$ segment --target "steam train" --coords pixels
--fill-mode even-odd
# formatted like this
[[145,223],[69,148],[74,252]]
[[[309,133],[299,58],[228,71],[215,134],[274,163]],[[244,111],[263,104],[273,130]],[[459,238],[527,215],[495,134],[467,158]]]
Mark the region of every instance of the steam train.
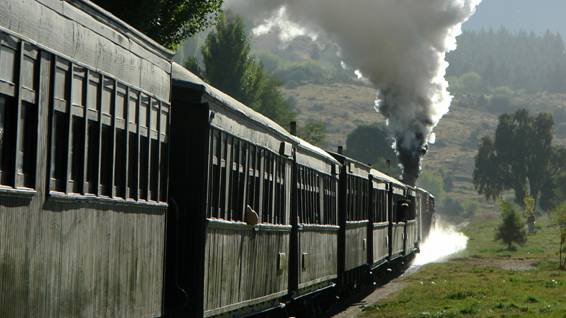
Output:
[[434,208],[434,197],[423,189],[413,188],[341,153],[329,153],[312,145],[206,83],[171,60],[174,54],[92,3],[84,0],[5,0],[0,2],[0,317],[233,317],[277,313],[304,314],[320,300],[346,296],[374,282],[385,270],[410,259],[428,233]]

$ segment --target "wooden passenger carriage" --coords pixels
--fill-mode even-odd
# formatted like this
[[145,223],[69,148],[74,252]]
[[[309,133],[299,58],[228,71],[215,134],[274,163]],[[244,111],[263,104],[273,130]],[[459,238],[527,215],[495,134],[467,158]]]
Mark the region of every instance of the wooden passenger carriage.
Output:
[[389,252],[389,260],[392,261],[405,255],[405,240],[406,236],[405,231],[406,221],[404,215],[400,214],[401,209],[400,204],[405,201],[407,194],[407,186],[396,179],[390,178],[391,184],[389,200],[390,200],[390,231],[389,235],[390,239]]
[[390,242],[389,235],[390,219],[389,210],[391,202],[390,200],[391,192],[390,193],[392,178],[372,168],[370,172],[371,185],[370,224],[369,228],[370,246],[368,256],[368,262],[373,269],[385,263],[389,257],[389,248]]
[[162,315],[162,300],[165,214],[167,206],[169,122],[170,66],[171,53],[90,2],[47,0],[5,0],[0,3],[0,265],[0,317],[67,317],[88,316],[153,317]]
[[369,266],[368,251],[368,238],[370,211],[371,210],[370,203],[371,200],[370,189],[372,185],[369,177],[371,168],[366,165],[340,154],[333,154],[343,167],[340,177],[340,199],[341,197],[339,219],[340,228],[339,249],[339,271],[340,275],[339,282],[341,290],[354,290],[368,281]]
[[333,285],[338,273],[337,265],[338,257],[338,175],[340,171],[339,163],[332,156],[316,147],[298,138],[294,138],[297,145],[295,156],[295,166],[296,192],[294,196],[293,222],[295,239],[297,239],[295,259],[290,287],[293,297],[299,297],[309,292]]
[[417,196],[417,207],[420,219],[419,226],[420,224],[419,233],[419,238],[422,243],[425,240],[429,234],[433,221],[435,207],[434,196],[426,190],[422,188],[416,188]]
[[412,187],[408,187],[407,194],[407,200],[409,204],[409,208],[408,215],[405,216],[406,221],[405,238],[405,255],[410,255],[416,253],[419,247],[419,227],[419,219],[417,198],[417,194],[416,189]]
[[[180,273],[178,283],[173,278],[168,287],[173,299],[180,288],[184,289],[188,298],[184,308],[179,306],[177,313],[209,316],[222,314],[241,315],[279,306],[279,299],[288,293],[290,243],[291,227],[290,223],[293,155],[293,137],[276,124],[208,85],[175,63],[173,69],[173,104],[175,108],[172,128],[176,137],[172,152],[171,198],[176,201],[177,222],[169,225],[176,227],[177,234],[171,238],[178,246],[169,245],[168,256],[173,258],[169,273]],[[257,216],[258,224],[249,223]]]

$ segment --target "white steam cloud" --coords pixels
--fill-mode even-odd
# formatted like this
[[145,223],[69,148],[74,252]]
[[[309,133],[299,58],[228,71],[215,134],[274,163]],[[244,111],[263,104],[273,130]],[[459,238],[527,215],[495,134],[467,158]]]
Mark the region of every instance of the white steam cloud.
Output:
[[466,249],[468,241],[468,237],[462,233],[454,226],[446,223],[437,217],[433,224],[428,237],[426,239],[420,246],[420,252],[414,260],[412,265],[417,266],[421,266],[429,263],[440,262],[448,258],[449,256]]
[[253,34],[264,34],[275,29],[282,41],[289,41],[298,36],[308,36],[315,41],[318,34],[325,34],[336,42],[341,50],[343,61],[370,81],[378,91],[377,109],[388,119],[391,136],[395,139],[396,149],[404,169],[403,180],[414,184],[420,171],[421,158],[426,151],[433,129],[448,111],[452,98],[447,89],[448,85],[444,77],[448,64],[445,59],[446,53],[456,48],[456,38],[461,32],[461,26],[474,12],[481,0],[269,0],[226,0],[225,7],[251,19],[256,23]]

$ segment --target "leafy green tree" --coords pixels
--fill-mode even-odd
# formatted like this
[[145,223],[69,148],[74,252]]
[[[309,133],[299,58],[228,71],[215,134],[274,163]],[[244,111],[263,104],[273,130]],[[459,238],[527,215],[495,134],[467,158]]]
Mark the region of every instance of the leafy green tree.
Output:
[[262,64],[252,55],[250,41],[243,21],[240,17],[228,14],[221,17],[214,31],[209,34],[202,49],[204,65],[203,77],[212,85],[228,94],[246,105],[270,118],[283,126],[287,126],[294,119],[296,115],[288,101],[281,92],[281,82],[265,71]]
[[513,244],[524,245],[527,240],[527,235],[522,221],[519,214],[515,209],[512,204],[506,201],[500,201],[500,207],[502,215],[502,223],[498,227],[496,233],[495,239],[502,242],[507,245],[508,250],[513,250]]
[[360,126],[348,135],[346,142],[346,154],[351,157],[362,162],[373,164],[377,169],[394,176],[398,176],[402,173],[399,167],[399,162],[395,153],[391,146],[393,144],[389,140],[385,127],[378,125],[371,125],[367,126]]
[[437,209],[439,213],[446,215],[453,216],[463,216],[465,213],[465,209],[461,202],[457,199],[454,198],[450,196],[445,196],[443,200],[439,204]]
[[190,71],[201,78],[204,77],[204,73],[198,62],[197,58],[193,56],[187,58],[184,64],[185,67]]
[[300,137],[309,142],[316,145],[322,146],[326,141],[326,129],[324,123],[317,121],[312,120],[308,120],[303,127],[300,128],[298,133]]
[[445,196],[445,190],[444,181],[442,175],[434,173],[429,170],[425,170],[419,177],[417,181],[417,186],[421,187],[435,195],[436,202],[443,203]]
[[478,73],[474,72],[469,72],[462,75],[458,80],[455,88],[459,92],[469,94],[480,94],[483,90],[482,78]]
[[500,116],[494,139],[485,136],[482,140],[475,161],[475,167],[473,176],[474,185],[480,194],[484,194],[488,200],[498,198],[503,191],[510,189],[514,191],[516,203],[523,205],[525,195],[530,194],[537,200],[545,184],[557,170],[554,160],[556,149],[552,147],[553,131],[553,119],[550,113],[541,113],[536,116],[531,116],[527,110],[520,110],[513,114],[505,114]]
[[93,2],[117,16],[166,47],[174,49],[185,39],[198,32],[204,30],[215,23],[222,6],[223,0],[93,0]]
[[250,41],[246,32],[243,20],[240,17],[227,14],[220,19],[214,31],[209,34],[202,49],[202,53],[205,67],[205,76],[207,81],[212,85],[230,95],[241,102],[255,109],[259,109],[261,92],[265,80],[262,67],[254,58],[250,53],[251,50]]
[[566,185],[566,172],[561,173],[553,176],[545,185],[541,194],[540,201],[540,207],[546,210],[551,210],[555,208],[562,203],[566,201],[566,187],[563,185]]
[[[281,91],[281,82],[272,76],[264,73],[265,78],[263,87],[260,96],[260,105],[258,109],[259,112],[275,121],[284,127],[288,126],[291,121],[295,120],[296,114],[292,107]],[[320,138],[311,140],[317,144],[324,144],[325,130],[323,125],[318,136]]]

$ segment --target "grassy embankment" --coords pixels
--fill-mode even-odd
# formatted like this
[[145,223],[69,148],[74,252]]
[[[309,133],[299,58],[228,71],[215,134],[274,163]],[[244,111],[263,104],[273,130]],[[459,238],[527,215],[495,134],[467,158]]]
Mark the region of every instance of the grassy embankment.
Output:
[[403,279],[407,286],[398,293],[365,309],[361,317],[545,317],[566,317],[566,272],[557,270],[558,264],[558,229],[548,217],[537,219],[538,232],[528,236],[528,243],[514,251],[507,251],[500,242],[494,242],[495,228],[500,221],[498,217],[478,217],[464,231],[470,238],[467,250],[461,253],[455,258],[445,263],[427,265],[415,274]]

